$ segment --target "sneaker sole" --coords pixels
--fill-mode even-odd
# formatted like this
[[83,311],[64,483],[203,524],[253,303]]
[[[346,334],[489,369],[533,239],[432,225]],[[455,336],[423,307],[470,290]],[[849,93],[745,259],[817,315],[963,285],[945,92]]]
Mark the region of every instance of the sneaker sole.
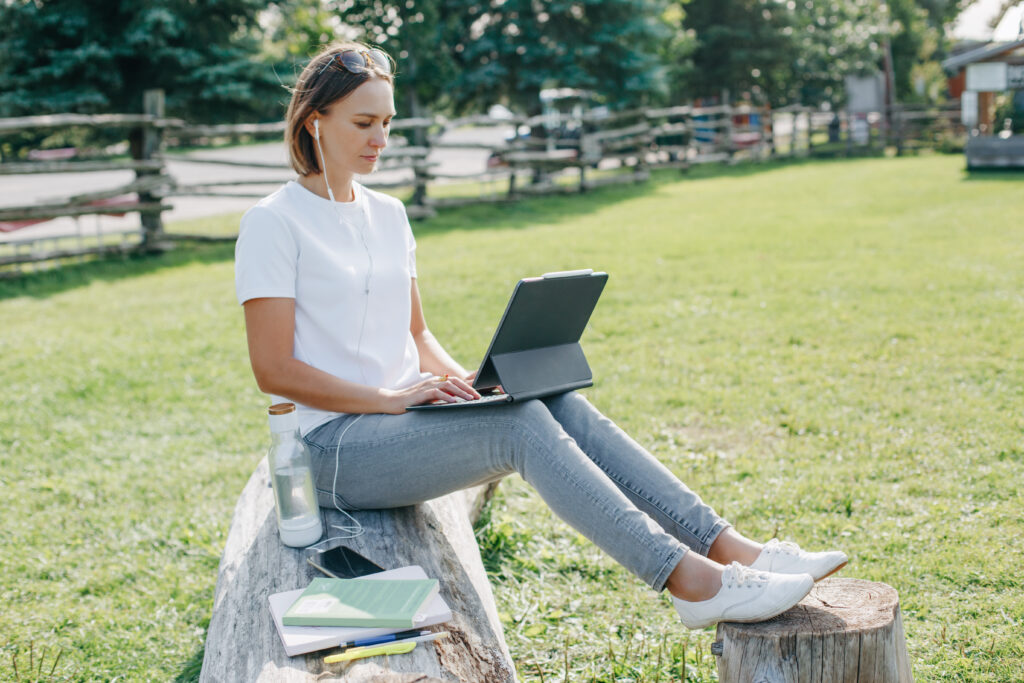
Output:
[[837,566],[826,574],[819,578],[815,579],[815,583],[825,579],[833,575],[843,569],[847,565],[849,561],[847,560]]
[[[685,627],[691,630],[699,630],[720,623],[756,623],[768,620],[783,613],[796,606],[805,597],[810,593],[813,588],[813,583],[804,594],[787,606],[776,611],[769,611],[760,615],[742,618],[725,618],[706,620],[688,623],[679,615],[681,621]],[[839,567],[834,571],[838,571]]]
[[744,623],[756,623],[766,621],[782,614],[799,604],[810,592],[813,588],[813,584],[809,590],[798,599],[787,606],[777,611],[770,611],[762,614],[755,617],[722,619],[721,622]]

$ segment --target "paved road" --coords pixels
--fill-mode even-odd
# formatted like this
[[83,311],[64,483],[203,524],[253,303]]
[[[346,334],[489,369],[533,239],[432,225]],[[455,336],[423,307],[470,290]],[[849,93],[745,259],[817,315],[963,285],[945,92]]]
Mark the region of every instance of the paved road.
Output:
[[[130,170],[103,172],[0,176],[0,207],[56,201],[79,194],[113,188],[130,182],[134,175]],[[264,169],[192,163],[169,156],[168,172],[181,184],[249,179],[266,182],[245,186],[244,192],[266,195],[295,175],[288,169]],[[106,233],[139,229],[136,214],[120,218],[108,216],[85,216],[78,219],[62,218],[0,235],[0,243],[77,234],[93,235],[98,231]],[[168,200],[173,209],[163,214],[165,223],[245,211],[257,200],[252,197],[176,197]],[[287,164],[287,155],[283,143],[268,143],[196,152],[194,157]],[[439,163],[438,170],[448,174],[475,175],[484,169],[488,152],[484,150],[462,149],[440,149],[432,152],[429,160]],[[511,128],[462,128],[447,132],[442,139],[448,142],[483,142],[497,144],[511,134]],[[402,175],[401,171],[381,171],[374,175],[383,180]]]

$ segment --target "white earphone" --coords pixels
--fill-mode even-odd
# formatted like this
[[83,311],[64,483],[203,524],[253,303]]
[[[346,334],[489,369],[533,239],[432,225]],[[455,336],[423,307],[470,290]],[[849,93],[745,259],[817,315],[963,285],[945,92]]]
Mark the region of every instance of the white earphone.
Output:
[[[332,500],[337,510],[347,517],[353,525],[332,525],[345,535],[335,536],[320,542],[311,547],[317,546],[332,540],[353,538],[364,533],[362,525],[347,512],[339,506],[336,486],[340,469],[340,453],[342,446],[342,440],[347,432],[363,415],[359,414],[346,426],[339,436],[335,447],[336,455],[336,463],[335,474],[332,487]],[[368,262],[367,274],[364,288],[366,297],[356,350],[357,363],[360,357],[361,347],[369,303],[370,283],[373,273],[373,259],[363,230],[353,226],[359,236],[366,251]],[[333,204],[335,198],[327,177],[326,162],[320,141],[319,128],[319,119],[314,117],[314,135],[320,156],[323,175],[329,198]],[[358,364],[363,377],[364,384],[368,384],[362,363]],[[368,226],[369,219],[363,206],[364,220]],[[346,223],[339,213],[339,222]]]
[[319,135],[319,118],[314,118],[314,129],[315,139],[320,156],[323,174],[329,198],[333,202],[336,200],[327,178],[326,163]]

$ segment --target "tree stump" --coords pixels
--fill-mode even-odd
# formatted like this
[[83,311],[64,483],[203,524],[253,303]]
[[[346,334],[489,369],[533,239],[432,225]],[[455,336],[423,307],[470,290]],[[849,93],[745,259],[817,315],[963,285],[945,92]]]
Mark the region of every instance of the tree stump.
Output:
[[913,681],[901,617],[897,591],[886,584],[856,579],[839,578],[822,580],[798,605],[771,620],[753,624],[719,623],[712,652],[719,656],[718,669],[720,683],[908,683]]
[[[200,683],[232,683],[236,681],[279,683],[345,681],[352,683],[425,683],[476,682],[515,683],[515,673],[471,524],[497,484],[461,491],[413,507],[354,512],[365,533],[344,543],[386,568],[419,564],[430,577],[439,578],[441,594],[452,610],[454,618],[443,625],[451,637],[418,646],[410,654],[374,657],[349,663],[323,664],[327,650],[289,658],[285,653],[270,613],[268,598],[271,594],[305,587],[318,572],[305,562],[303,550],[286,547],[279,540],[267,466],[264,458],[244,489],[235,511],[218,572],[212,617],[207,634]],[[324,509],[327,535],[336,533],[329,525],[347,523],[337,511]]]

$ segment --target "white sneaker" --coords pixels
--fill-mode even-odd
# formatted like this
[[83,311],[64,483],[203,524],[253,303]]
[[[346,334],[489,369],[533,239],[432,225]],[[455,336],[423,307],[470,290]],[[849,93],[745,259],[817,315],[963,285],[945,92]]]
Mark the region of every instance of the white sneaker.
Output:
[[699,629],[722,621],[745,622],[756,622],[768,619],[784,612],[796,604],[809,593],[814,583],[810,575],[776,574],[754,570],[734,562],[723,570],[722,587],[714,597],[708,600],[690,602],[671,597],[683,624],[689,629]]
[[842,569],[848,562],[847,555],[840,551],[814,552],[806,552],[794,543],[772,539],[766,544],[758,557],[749,567],[762,571],[785,574],[809,574],[818,581]]

